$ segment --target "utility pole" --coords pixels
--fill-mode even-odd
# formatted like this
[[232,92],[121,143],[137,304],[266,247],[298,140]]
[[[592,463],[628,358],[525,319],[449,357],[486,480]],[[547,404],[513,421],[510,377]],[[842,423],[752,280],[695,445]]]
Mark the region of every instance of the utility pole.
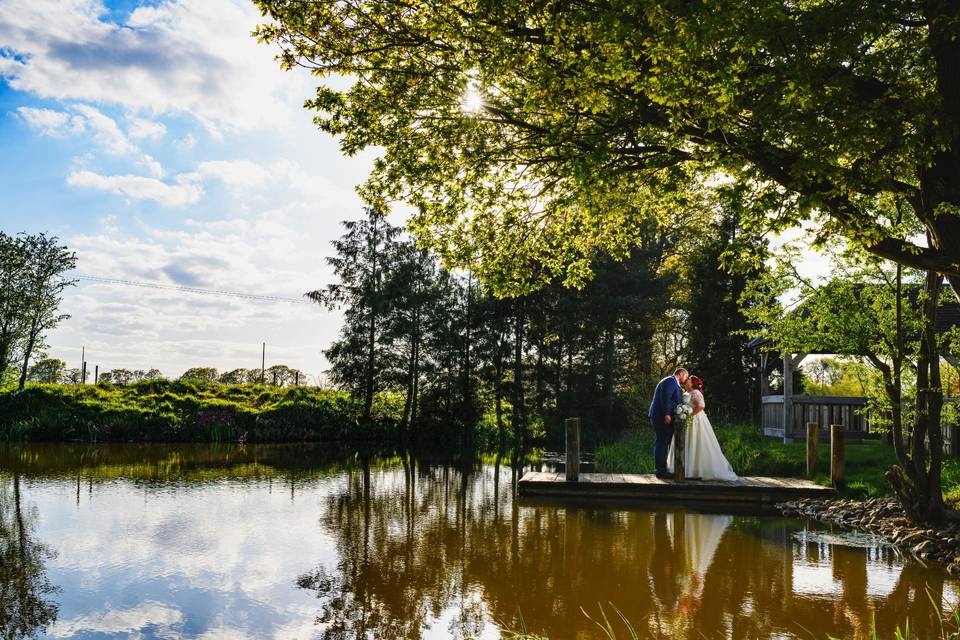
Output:
[[260,384],[263,385],[265,381],[265,341],[262,346],[262,362],[261,369]]
[[99,373],[99,364],[95,365],[95,373],[94,382],[95,386],[98,383]]
[[86,371],[85,350],[85,346],[82,346],[81,357],[81,365],[80,369],[81,373],[81,384],[85,384],[86,380]]

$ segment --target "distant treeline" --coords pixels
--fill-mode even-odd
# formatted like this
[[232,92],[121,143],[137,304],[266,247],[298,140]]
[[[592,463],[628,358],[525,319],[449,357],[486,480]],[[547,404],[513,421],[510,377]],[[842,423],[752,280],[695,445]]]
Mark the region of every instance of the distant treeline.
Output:
[[[158,369],[136,369],[116,368],[96,373],[96,379],[91,379],[90,370],[86,371],[87,379],[83,379],[82,368],[69,368],[62,359],[45,357],[37,360],[28,370],[26,381],[50,384],[80,384],[88,382],[116,385],[128,385],[149,380],[164,380],[168,378]],[[230,385],[251,384],[263,384],[278,387],[307,384],[307,376],[301,371],[283,364],[277,364],[261,369],[237,368],[222,372],[212,367],[191,367],[176,379],[183,381],[196,380]]]

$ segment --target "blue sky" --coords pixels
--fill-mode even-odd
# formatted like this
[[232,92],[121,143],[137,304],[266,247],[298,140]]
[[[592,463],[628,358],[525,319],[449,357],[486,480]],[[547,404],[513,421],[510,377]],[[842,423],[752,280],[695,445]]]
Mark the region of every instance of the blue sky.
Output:
[[[332,279],[324,259],[343,219],[359,216],[362,204],[352,188],[368,174],[372,155],[344,159],[332,138],[316,130],[302,104],[318,81],[305,73],[281,72],[273,59],[276,52],[248,35],[261,18],[250,2],[226,0],[172,0],[147,2],[80,0],[3,0],[0,7],[0,228],[8,233],[48,231],[59,236],[79,254],[78,274],[297,298]],[[259,302],[83,281],[64,298],[64,311],[73,316],[49,336],[49,353],[77,365],[81,346],[100,369],[157,367],[171,376],[198,365],[228,368],[259,366],[260,342],[267,342],[268,363],[284,362],[316,376],[327,366],[321,352],[336,335],[341,317],[314,306]]]

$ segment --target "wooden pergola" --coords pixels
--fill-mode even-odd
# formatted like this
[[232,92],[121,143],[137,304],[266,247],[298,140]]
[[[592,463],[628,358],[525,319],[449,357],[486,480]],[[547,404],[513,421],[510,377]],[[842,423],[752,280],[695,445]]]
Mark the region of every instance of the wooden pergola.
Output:
[[[840,353],[828,348],[810,352],[796,353],[777,353],[763,347],[769,347],[769,340],[758,338],[748,342],[749,349],[759,352],[758,376],[761,403],[760,412],[761,427],[765,436],[782,438],[785,443],[805,438],[807,423],[819,423],[821,435],[827,433],[831,424],[843,425],[849,439],[871,438],[869,416],[863,411],[867,403],[866,397],[810,396],[795,394],[793,386],[793,374],[809,355],[841,355],[852,356],[858,354]],[[960,303],[948,302],[939,307],[936,328],[937,333],[944,333],[955,327],[960,327]],[[957,425],[944,425],[944,435],[945,447],[950,455],[960,455],[960,436]],[[782,362],[783,388],[781,394],[771,394],[768,379],[770,372]],[[960,370],[960,361],[954,354],[942,353],[941,358]]]

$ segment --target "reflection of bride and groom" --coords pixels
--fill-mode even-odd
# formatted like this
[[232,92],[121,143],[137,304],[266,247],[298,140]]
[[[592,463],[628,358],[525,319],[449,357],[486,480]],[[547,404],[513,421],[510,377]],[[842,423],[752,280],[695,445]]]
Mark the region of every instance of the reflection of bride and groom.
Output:
[[662,612],[676,611],[676,621],[690,620],[703,605],[704,581],[725,532],[733,520],[733,516],[692,513],[669,513],[659,512],[654,515],[653,530],[654,548],[651,565],[654,595]]

